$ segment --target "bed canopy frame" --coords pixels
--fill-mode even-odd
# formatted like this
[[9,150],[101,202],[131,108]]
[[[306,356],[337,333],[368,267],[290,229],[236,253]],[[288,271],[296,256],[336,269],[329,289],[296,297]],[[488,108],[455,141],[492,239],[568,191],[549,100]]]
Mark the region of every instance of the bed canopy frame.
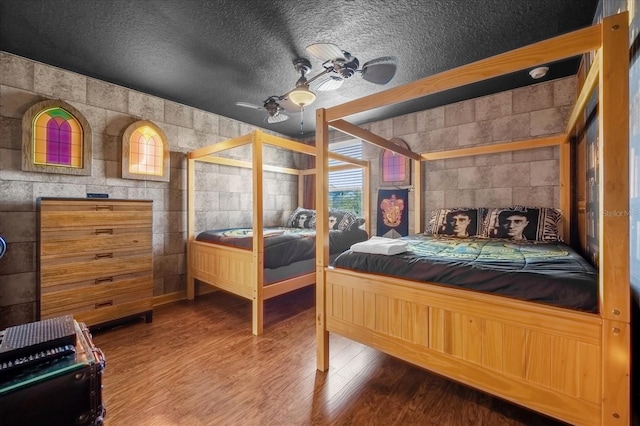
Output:
[[[312,156],[316,155],[315,147],[266,133],[260,130],[255,130],[248,134],[189,152],[187,156],[187,209],[188,213],[187,278],[187,298],[191,300],[195,297],[195,280],[242,297],[252,301],[252,332],[256,335],[263,334],[264,301],[268,299],[315,283],[315,272],[306,274],[264,285],[264,234],[255,230],[264,230],[263,205],[263,171],[267,171],[298,176],[298,203],[303,199],[304,177],[315,173],[315,169],[297,169],[264,164],[263,157],[263,146],[268,145]],[[195,217],[196,175],[196,161],[221,165],[252,169],[252,184],[253,210],[252,214],[253,244],[252,251],[222,245],[196,241]],[[328,157],[341,162],[329,169],[333,171],[345,170],[357,168],[363,170],[363,206],[365,222],[365,230],[369,231],[369,162],[330,152]],[[245,145],[250,145],[252,150],[252,161],[246,161],[220,156],[218,154]]]
[[[329,332],[337,333],[429,370],[532,409],[571,423],[626,425],[630,423],[630,336],[629,220],[625,215],[610,212],[628,212],[628,167],[629,111],[628,79],[629,61],[628,16],[627,12],[603,19],[599,24],[469,64],[401,86],[330,108],[317,110],[316,158],[317,182],[316,298],[317,368],[322,371],[329,369]],[[327,196],[327,151],[329,127],[412,159],[415,210],[413,217],[416,232],[422,230],[420,193],[421,161],[559,145],[560,159],[560,207],[564,212],[565,238],[568,242],[569,220],[572,216],[572,141],[591,96],[597,90],[598,101],[599,154],[599,314],[592,314],[510,299],[493,295],[328,267]],[[344,117],[579,55],[591,55],[593,59],[582,82],[565,133],[550,137],[417,155],[347,121]]]

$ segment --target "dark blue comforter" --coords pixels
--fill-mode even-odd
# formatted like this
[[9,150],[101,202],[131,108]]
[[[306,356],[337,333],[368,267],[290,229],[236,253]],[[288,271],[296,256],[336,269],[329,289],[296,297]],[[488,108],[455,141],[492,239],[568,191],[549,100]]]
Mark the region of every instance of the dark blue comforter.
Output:
[[402,238],[408,242],[408,252],[391,256],[356,253],[349,250],[337,257],[334,262],[333,267],[398,277],[416,281],[430,282],[502,295],[524,300],[545,303],[557,306],[590,312],[597,312],[598,275],[596,270],[572,248],[560,242],[515,242],[501,239],[459,238],[436,236],[416,235]]
[[[315,258],[315,230],[303,228],[269,227],[265,227],[265,235],[272,231],[278,233],[264,237],[265,248],[264,263],[264,268],[275,268],[288,265],[297,261]],[[252,228],[231,228],[216,230],[204,231],[197,236],[196,240],[226,245],[244,249],[251,249],[253,244]],[[369,235],[361,229],[351,230],[331,230],[329,234],[330,244],[330,254],[337,254],[349,249],[356,242],[365,241]]]

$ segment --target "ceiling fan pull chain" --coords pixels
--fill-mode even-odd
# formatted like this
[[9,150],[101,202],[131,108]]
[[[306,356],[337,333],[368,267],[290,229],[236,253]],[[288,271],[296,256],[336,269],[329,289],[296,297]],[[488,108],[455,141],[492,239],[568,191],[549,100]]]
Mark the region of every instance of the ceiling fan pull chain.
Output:
[[303,132],[303,122],[304,106],[301,106],[301,110],[300,115],[301,113],[300,128],[300,133],[302,136]]

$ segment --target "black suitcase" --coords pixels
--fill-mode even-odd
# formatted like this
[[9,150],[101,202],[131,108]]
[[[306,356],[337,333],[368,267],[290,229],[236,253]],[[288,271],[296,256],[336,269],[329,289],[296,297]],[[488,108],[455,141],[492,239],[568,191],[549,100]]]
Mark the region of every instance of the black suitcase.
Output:
[[88,328],[80,322],[77,334],[77,352],[73,359],[57,360],[46,367],[35,367],[11,382],[0,383],[0,425],[5,426],[67,425],[103,425],[105,410],[102,400],[102,372],[106,362],[101,351],[94,346]]

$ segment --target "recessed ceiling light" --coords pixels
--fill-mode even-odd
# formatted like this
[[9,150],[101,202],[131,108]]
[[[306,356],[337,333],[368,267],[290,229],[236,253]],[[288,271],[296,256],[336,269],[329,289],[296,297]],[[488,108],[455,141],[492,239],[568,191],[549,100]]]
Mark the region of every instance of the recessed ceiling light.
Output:
[[533,69],[529,71],[529,75],[534,79],[539,79],[545,76],[548,72],[549,68],[545,66],[541,66]]

